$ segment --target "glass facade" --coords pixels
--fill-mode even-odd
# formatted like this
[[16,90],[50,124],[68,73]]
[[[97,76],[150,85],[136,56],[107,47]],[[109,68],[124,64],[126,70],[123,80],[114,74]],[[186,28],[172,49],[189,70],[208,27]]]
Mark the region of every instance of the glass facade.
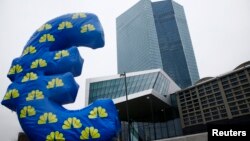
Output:
[[118,73],[129,72],[157,68],[162,68],[182,89],[193,84],[199,79],[199,75],[196,62],[189,32],[183,7],[171,0],[160,1],[151,3],[149,0],[143,1],[142,0],[117,18],[117,41],[118,69]]
[[[120,77],[122,78],[111,79],[113,80],[108,80],[97,82],[91,83],[90,86],[89,101],[90,103],[98,99],[105,98],[110,98],[114,99],[120,97],[125,96],[125,83],[124,78]],[[146,90],[154,88],[153,87],[154,83],[155,83],[158,72],[156,72],[154,73],[144,74],[135,76],[127,77],[126,79],[127,85],[127,89],[128,95],[131,94]]]
[[[171,104],[172,108],[168,108],[161,110],[162,114],[161,114],[160,118],[163,118],[162,122],[154,122],[150,121],[146,122],[133,122],[132,125],[132,141],[142,140],[143,141],[148,141],[166,138],[174,137],[183,135],[181,124],[178,111],[176,95],[172,94],[171,96],[170,94]],[[128,126],[127,122],[122,122],[122,131],[121,140],[125,140],[124,141],[128,140]]]
[[[134,122],[132,125],[132,137],[131,141],[138,141],[136,140],[149,141],[159,139],[174,137],[183,135],[182,134],[182,129],[179,118],[173,118],[175,119],[168,120],[164,122],[154,122],[156,123],[148,122]],[[124,141],[128,140],[128,126],[127,122],[122,122],[122,133],[121,140]]]
[[[170,86],[172,87],[171,89],[178,89],[178,85],[173,85],[174,82],[170,79],[168,78],[159,71],[154,72],[130,76],[127,76],[126,79],[127,89],[128,95],[151,89],[154,89],[158,94],[163,95],[167,95],[170,90]],[[98,99],[105,98],[109,98],[113,99],[125,96],[125,82],[123,77],[118,78],[90,83],[89,90],[89,103],[91,103],[96,100]]]
[[182,6],[176,3],[171,0],[166,0],[164,1],[156,2],[152,3],[154,18],[156,26],[159,44],[162,60],[163,65],[163,69],[180,87],[184,88],[191,85],[196,82],[199,78],[197,66],[191,41],[185,16],[185,14]]
[[116,19],[117,37],[117,59],[118,73],[129,72],[133,72],[160,68],[162,69],[161,55],[160,54],[157,37],[153,15],[151,4],[151,2],[147,0],[141,0],[135,5],[120,16]]
[[[178,111],[176,100],[176,95],[171,95],[169,94],[180,89],[170,77],[165,74],[162,70],[158,69],[154,70],[151,70],[133,73],[127,73],[126,76],[127,91],[128,95],[134,94],[142,92],[146,90],[152,90],[159,95],[163,95],[165,99],[168,98],[173,106],[167,106],[162,109],[156,109],[157,105],[151,105],[152,109],[146,112],[158,113],[154,114],[154,118],[148,117],[143,117],[147,120],[141,121],[137,121],[130,115],[131,126],[130,130],[131,140],[134,141],[140,141],[138,140],[148,141],[178,136],[182,135],[182,129]],[[87,80],[89,88],[89,104],[98,99],[107,98],[115,99],[120,97],[125,96],[125,77],[117,75],[116,76],[98,79],[99,78],[89,79]],[[120,140],[128,140],[128,121],[122,121],[122,131],[119,136]],[[131,108],[141,108],[139,107],[130,107]],[[147,100],[145,97],[141,100]]]

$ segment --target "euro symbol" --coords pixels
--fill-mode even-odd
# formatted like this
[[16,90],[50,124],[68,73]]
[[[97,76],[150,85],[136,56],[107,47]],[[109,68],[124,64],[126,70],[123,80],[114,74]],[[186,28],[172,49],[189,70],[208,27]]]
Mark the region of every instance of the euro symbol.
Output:
[[64,15],[51,20],[40,27],[31,37],[25,46],[21,56],[13,60],[12,64],[8,73],[8,77],[12,82],[9,86],[2,102],[3,105],[17,113],[19,121],[23,130],[32,141],[52,141],[56,140],[61,141],[68,140],[72,141],[83,140],[111,140],[117,133],[120,127],[120,123],[118,119],[117,111],[112,100],[97,100],[89,106],[80,110],[68,110],[63,108],[62,104],[74,103],[79,87],[73,78],[81,74],[84,60],[80,55],[77,47],[82,46],[88,47],[96,49],[104,46],[104,35],[102,27],[96,15],[88,13],[75,13]]

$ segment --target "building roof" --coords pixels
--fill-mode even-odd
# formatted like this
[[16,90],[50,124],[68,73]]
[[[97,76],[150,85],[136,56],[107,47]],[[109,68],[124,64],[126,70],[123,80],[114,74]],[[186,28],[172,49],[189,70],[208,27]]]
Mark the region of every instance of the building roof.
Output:
[[246,61],[248,62],[245,62],[241,64],[234,69],[235,70],[245,67],[250,66],[250,61]]
[[195,82],[195,85],[206,81],[211,79],[215,77],[205,77],[203,78],[202,78]]
[[181,90],[181,91],[184,90],[191,88],[195,86],[200,85],[202,84],[213,80],[216,79],[223,77],[236,72],[242,70],[246,68],[250,68],[250,61],[247,61],[241,64],[231,71],[224,73],[215,77],[206,77],[202,78],[195,83],[195,84],[191,86]]

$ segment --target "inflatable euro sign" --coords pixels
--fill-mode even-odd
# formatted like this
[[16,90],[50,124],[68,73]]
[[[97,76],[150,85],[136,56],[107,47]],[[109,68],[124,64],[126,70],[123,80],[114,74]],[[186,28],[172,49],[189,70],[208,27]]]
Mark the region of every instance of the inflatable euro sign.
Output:
[[39,28],[32,36],[25,47],[20,57],[13,60],[8,76],[12,82],[8,88],[3,100],[2,104],[8,108],[16,112],[22,128],[31,141],[63,141],[94,140],[109,141],[116,135],[120,128],[120,124],[117,112],[112,100],[99,100],[93,103],[84,109],[72,111],[65,109],[60,105],[74,103],[78,90],[78,84],[74,81],[74,76],[79,76],[81,73],[83,61],[77,48],[79,46],[86,46],[94,49],[99,48],[104,46],[104,35],[103,30],[96,15],[86,13],[75,13],[61,16],[48,22]]

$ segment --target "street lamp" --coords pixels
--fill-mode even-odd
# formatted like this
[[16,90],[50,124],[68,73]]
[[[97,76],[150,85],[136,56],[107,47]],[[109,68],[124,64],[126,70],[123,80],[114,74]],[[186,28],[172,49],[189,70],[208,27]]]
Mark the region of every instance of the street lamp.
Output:
[[129,110],[128,99],[127,86],[126,77],[126,73],[125,72],[121,74],[120,73],[120,77],[124,77],[125,89],[126,103],[126,111],[128,123],[128,129],[129,141],[131,141],[130,130],[130,123]]
[[154,116],[154,112],[152,100],[149,96],[145,97],[148,99],[150,103],[150,107],[151,111],[152,121],[154,132],[154,139],[156,139],[156,129],[154,121],[155,122]]

